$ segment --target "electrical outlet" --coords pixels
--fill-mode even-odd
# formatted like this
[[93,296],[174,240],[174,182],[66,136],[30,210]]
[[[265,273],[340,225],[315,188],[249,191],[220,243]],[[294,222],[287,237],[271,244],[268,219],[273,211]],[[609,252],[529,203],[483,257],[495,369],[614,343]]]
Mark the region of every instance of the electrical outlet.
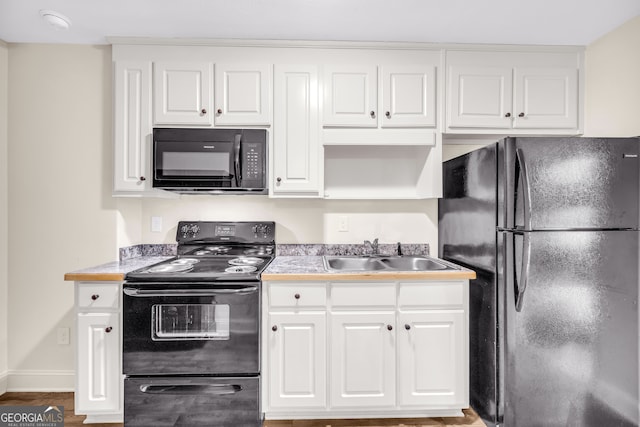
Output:
[[151,231],[154,232],[162,232],[162,217],[156,216],[152,216],[151,219]]
[[57,329],[57,343],[60,345],[69,345],[70,343],[70,329],[67,327],[62,327]]
[[338,231],[341,232],[348,232],[349,229],[349,225],[348,216],[344,215],[340,215],[338,219]]

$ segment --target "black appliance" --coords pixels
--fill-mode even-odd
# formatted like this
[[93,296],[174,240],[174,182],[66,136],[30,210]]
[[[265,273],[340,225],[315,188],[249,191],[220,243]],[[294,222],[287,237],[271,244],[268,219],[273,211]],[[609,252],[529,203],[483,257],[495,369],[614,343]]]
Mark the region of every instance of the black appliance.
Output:
[[439,256],[476,271],[478,278],[470,282],[470,403],[489,426],[522,427],[637,427],[639,422],[638,357],[638,297],[639,253],[640,138],[521,138],[507,139],[445,162],[443,170],[444,197],[439,201]]
[[183,193],[199,193],[264,194],[268,193],[267,176],[267,131],[259,129],[203,129],[181,128],[155,128],[153,132],[153,187]]
[[273,259],[275,252],[275,222],[204,222],[188,221],[179,223],[177,229],[178,255],[174,258],[126,274],[123,292],[123,371],[125,375],[124,400],[124,414],[125,426],[163,427],[168,426],[261,427],[262,415],[260,407],[260,274]]

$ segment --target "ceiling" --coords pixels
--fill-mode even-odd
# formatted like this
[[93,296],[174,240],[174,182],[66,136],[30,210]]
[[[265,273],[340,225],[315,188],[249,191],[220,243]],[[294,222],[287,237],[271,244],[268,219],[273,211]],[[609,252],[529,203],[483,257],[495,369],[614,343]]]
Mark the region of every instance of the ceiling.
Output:
[[[632,18],[640,15],[640,0],[259,0],[0,0],[0,39],[7,42],[105,44],[109,36],[132,37],[314,40],[381,41],[406,42],[577,45],[587,45]],[[39,14],[40,9],[54,10],[68,17],[72,23],[70,30],[57,30],[42,20]]]

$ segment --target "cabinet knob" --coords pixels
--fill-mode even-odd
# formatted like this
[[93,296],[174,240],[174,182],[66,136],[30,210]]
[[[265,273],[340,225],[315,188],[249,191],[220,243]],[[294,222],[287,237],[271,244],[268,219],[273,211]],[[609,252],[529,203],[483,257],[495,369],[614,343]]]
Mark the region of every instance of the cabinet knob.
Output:
[[98,299],[99,298],[99,294],[93,294],[91,297],[92,300],[94,301]]
[[412,327],[408,324],[405,324],[404,326],[406,330],[410,330],[411,328]]
[[108,327],[106,327],[105,330],[106,333],[110,333],[112,331],[112,327],[110,326]]
[[375,118],[375,111],[370,111],[370,116],[371,118]]
[[294,298],[298,300],[299,298],[300,300],[300,295],[301,294],[297,293],[294,295]]
[[218,115],[221,115],[222,113],[222,109],[218,109],[217,112]]
[[390,111],[386,111],[385,115],[388,119],[389,117],[390,119],[391,115]]
[[282,180],[282,178],[281,177],[277,177],[276,180],[279,184]]
[[509,112],[505,114],[506,119],[507,118],[511,117],[511,113]]
[[143,176],[142,176],[138,179],[141,181],[146,181],[146,178]]
[[275,331],[273,332],[277,331],[278,327],[275,325],[273,325],[271,329],[273,330],[271,331]]
[[204,108],[202,108],[201,113],[202,115],[206,115],[207,114],[207,110]]
[[387,328],[389,331],[393,330],[393,326],[389,324],[388,326],[387,324]]
[[518,114],[518,117],[522,118],[523,116],[524,118],[525,114],[526,113],[522,112]]

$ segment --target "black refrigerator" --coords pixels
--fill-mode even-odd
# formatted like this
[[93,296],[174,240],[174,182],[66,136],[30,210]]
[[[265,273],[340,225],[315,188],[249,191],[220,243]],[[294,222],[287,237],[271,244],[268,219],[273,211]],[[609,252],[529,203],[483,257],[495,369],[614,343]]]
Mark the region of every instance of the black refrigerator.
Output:
[[520,427],[616,427],[639,426],[639,320],[638,313],[639,259],[639,195],[640,189],[639,138],[547,138],[519,137],[503,139],[497,143],[445,162],[443,166],[443,198],[439,200],[439,257],[475,270],[478,278],[470,282],[470,404],[489,426]]

